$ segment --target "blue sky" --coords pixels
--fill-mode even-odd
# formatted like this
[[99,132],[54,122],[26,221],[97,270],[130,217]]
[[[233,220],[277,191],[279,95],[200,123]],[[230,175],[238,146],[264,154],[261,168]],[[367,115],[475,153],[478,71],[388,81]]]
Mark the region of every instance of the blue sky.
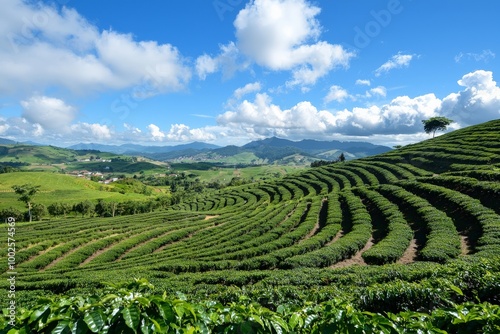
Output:
[[201,140],[220,145],[241,144],[274,135],[288,139],[359,140],[388,145],[404,144],[426,139],[420,120],[435,116],[445,116],[453,119],[452,129],[500,118],[500,89],[495,80],[499,72],[500,42],[499,1],[473,1],[387,0],[367,1],[339,0],[318,1],[295,0],[259,0],[127,1],[67,0],[45,1],[2,0],[0,38],[0,137],[63,146],[81,142],[120,144],[128,142],[165,146]]

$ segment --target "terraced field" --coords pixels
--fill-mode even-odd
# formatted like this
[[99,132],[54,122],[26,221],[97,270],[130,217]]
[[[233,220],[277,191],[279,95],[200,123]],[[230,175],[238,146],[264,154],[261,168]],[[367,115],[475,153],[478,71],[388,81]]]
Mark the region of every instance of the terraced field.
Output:
[[77,219],[49,222],[19,223],[17,235],[17,265],[27,281],[39,281],[39,275],[57,277],[71,272],[72,277],[103,271],[126,270],[140,267],[149,271],[178,272],[201,272],[217,270],[291,269],[301,267],[336,267],[339,263],[348,264],[349,259],[358,264],[379,265],[398,262],[433,261],[442,263],[460,256],[487,256],[500,253],[500,144],[498,137],[500,122],[494,121],[475,128],[461,130],[421,143],[405,147],[383,155],[311,169],[301,174],[283,178],[271,183],[259,183],[230,189],[199,202],[181,204],[166,212],[109,219]]
[[[196,202],[180,204],[167,211],[102,219],[72,219],[18,224],[16,266],[22,277],[18,285],[19,289],[62,291],[72,288],[91,285],[111,277],[127,278],[140,276],[159,281],[164,277],[172,280],[180,274],[195,273],[206,283],[222,284],[239,273],[259,273],[267,278],[273,271],[280,275],[310,268],[338,269],[358,265],[370,267],[388,264],[408,264],[429,261],[442,264],[464,257],[499,257],[500,250],[500,121],[492,121],[481,125],[460,130],[378,156],[313,168],[299,174],[282,178],[273,182],[259,183],[232,188]],[[5,263],[6,248],[2,245],[0,262]]]

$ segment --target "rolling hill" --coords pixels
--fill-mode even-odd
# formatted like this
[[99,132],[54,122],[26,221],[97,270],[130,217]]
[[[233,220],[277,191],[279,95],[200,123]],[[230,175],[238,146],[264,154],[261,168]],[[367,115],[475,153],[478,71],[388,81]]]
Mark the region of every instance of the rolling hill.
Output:
[[126,144],[120,146],[93,144],[80,144],[69,147],[73,149],[95,149],[118,154],[141,155],[155,160],[166,161],[180,160],[189,161],[200,161],[223,162],[255,163],[255,161],[285,164],[289,162],[291,156],[299,156],[304,159],[304,164],[308,164],[312,161],[320,159],[335,160],[343,152],[350,159],[359,158],[386,152],[392,149],[388,147],[364,142],[321,141],[311,140],[294,141],[273,137],[251,142],[242,146],[230,145],[223,147],[197,142],[189,144],[170,146],[146,146]]
[[[487,306],[499,310],[500,244],[500,120],[495,120],[371,157],[317,167],[272,181],[254,183],[222,190],[209,197],[201,197],[174,206],[170,210],[126,217],[18,224],[18,248],[16,268],[24,275],[17,288],[29,296],[32,289],[41,293],[75,291],[101,287],[102,281],[144,277],[154,282],[160,290],[189,292],[195,300],[211,297],[222,303],[241,303],[243,309],[254,307],[247,300],[252,299],[282,315],[293,317],[305,327],[309,315],[322,320],[321,311],[305,311],[318,303],[327,309],[352,310],[356,308],[366,311],[364,315],[380,312],[378,320],[407,326],[410,320],[401,320],[412,311],[421,312],[410,315],[421,323],[430,319],[432,310],[458,313],[478,308],[483,310],[478,319],[489,319],[498,327],[500,319],[485,314]],[[437,316],[434,328],[458,322]],[[6,247],[1,245],[0,260],[5,261]],[[346,313],[339,312],[323,321],[329,321]],[[279,328],[290,328],[292,318]],[[482,329],[490,325],[474,323]],[[250,296],[241,299],[241,292]]]
[[40,193],[35,196],[36,202],[47,206],[55,202],[73,204],[85,200],[93,200],[104,199],[108,201],[114,201],[121,202],[129,200],[145,200],[149,196],[133,193],[123,194],[114,190],[114,185],[106,185],[73,176],[54,173],[38,172],[19,172],[17,173],[6,173],[0,174],[0,210],[12,207],[16,208],[20,210],[25,210],[24,204],[18,200],[18,196],[13,191],[11,187],[14,185],[20,185],[28,183],[35,185],[40,185]]

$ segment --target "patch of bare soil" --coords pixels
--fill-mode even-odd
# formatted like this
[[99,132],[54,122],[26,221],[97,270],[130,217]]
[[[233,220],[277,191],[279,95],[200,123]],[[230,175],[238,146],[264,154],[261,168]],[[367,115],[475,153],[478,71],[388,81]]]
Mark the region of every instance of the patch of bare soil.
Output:
[[76,252],[82,248],[96,241],[101,240],[105,238],[108,238],[113,237],[118,235],[120,234],[113,234],[100,239],[95,239],[87,243],[81,245],[69,251],[53,261],[45,267],[40,269],[40,271],[45,271],[43,270],[49,269],[54,266],[62,260],[67,257]]
[[320,225],[319,221],[318,221],[310,232],[304,237],[298,242],[300,242],[304,241],[308,239],[314,235],[316,234],[320,227]]
[[82,266],[90,262],[98,256],[102,254],[111,248],[115,246],[118,242],[116,242],[102,249],[97,251],[89,257],[82,262],[79,266]]
[[214,218],[219,217],[219,215],[206,215],[204,219],[205,220],[213,219]]
[[366,264],[362,257],[362,254],[369,249],[374,245],[374,240],[372,236],[365,245],[365,246],[352,257],[332,265],[330,268],[335,269],[342,268],[357,264],[358,265],[366,265]]
[[329,242],[324,245],[327,246],[328,246],[332,244],[342,237],[344,234],[343,230],[341,230],[343,229],[339,230],[334,238]]
[[469,241],[467,236],[460,236],[461,246],[461,255],[468,255],[470,252]]
[[226,223],[223,223],[221,224],[209,226],[191,233],[185,237],[179,240],[169,243],[166,244],[160,247],[153,251],[153,253],[156,253],[161,251],[168,247],[170,247],[180,242],[193,237],[196,234],[202,231],[211,229],[222,226]]
[[[298,242],[300,242],[304,241],[315,235],[320,229],[321,227],[320,220],[319,216],[315,225],[311,231],[304,237]],[[323,199],[322,203],[322,207],[324,205],[327,200],[325,199]]]
[[402,264],[407,264],[412,263],[416,260],[417,256],[417,251],[418,247],[416,239],[412,239],[409,246],[403,255],[397,262],[397,263]]
[[148,239],[142,242],[137,244],[120,255],[115,261],[119,261],[126,255],[132,251],[144,245],[145,244],[157,239],[165,236],[174,232],[176,231],[174,229],[173,231],[169,231],[158,236],[150,239]]

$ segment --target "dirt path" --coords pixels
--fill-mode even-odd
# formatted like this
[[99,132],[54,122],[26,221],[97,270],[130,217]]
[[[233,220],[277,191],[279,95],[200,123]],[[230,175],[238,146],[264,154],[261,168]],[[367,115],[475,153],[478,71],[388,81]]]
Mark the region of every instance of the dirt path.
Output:
[[98,239],[94,239],[91,241],[81,245],[73,249],[72,249],[56,259],[50,263],[45,267],[40,269],[42,272],[54,266],[58,263],[72,254],[76,252],[90,244],[100,240],[110,238],[118,235],[120,234],[114,234]]
[[221,223],[221,224],[209,226],[196,231],[191,233],[185,237],[173,242],[168,243],[160,247],[153,251],[153,253],[157,253],[164,250],[165,249],[185,240],[188,239],[192,238],[194,235],[202,231],[211,229],[222,226],[226,223]]
[[79,267],[83,266],[90,262],[98,256],[102,254],[110,249],[123,240],[120,240],[104,248],[97,251],[89,257],[79,264]]
[[[321,226],[320,222],[320,218],[319,215],[316,223],[312,230],[304,237],[299,241],[299,243],[308,239],[315,235],[320,230]],[[323,198],[320,210],[320,213],[323,206],[327,200]]]
[[366,264],[362,257],[362,254],[369,249],[374,245],[373,241],[373,237],[370,237],[370,238],[363,248],[359,251],[352,257],[348,259],[342,261],[330,266],[330,268],[335,269],[342,268],[357,264],[360,265],[366,265]]
[[51,246],[44,250],[40,251],[36,254],[31,256],[25,261],[22,262],[23,264],[31,261],[37,257],[42,255],[59,246],[63,244],[57,244],[52,246]]
[[416,239],[412,239],[409,246],[403,255],[397,262],[399,264],[407,264],[415,262],[415,261],[417,257],[417,251],[418,247]]
[[334,238],[329,242],[324,245],[327,246],[328,246],[332,244],[342,237],[344,235],[344,231],[342,229],[340,230],[339,230]]
[[219,217],[219,215],[206,215],[204,219],[205,220],[213,219],[214,218]]
[[461,255],[468,255],[470,252],[469,241],[467,236],[460,235],[461,247]]
[[146,240],[137,244],[131,248],[127,250],[118,257],[114,262],[119,261],[125,256],[129,253],[140,247],[141,247],[146,244],[159,238],[163,237],[172,233],[176,231],[177,230],[173,230],[166,232],[157,236]]

